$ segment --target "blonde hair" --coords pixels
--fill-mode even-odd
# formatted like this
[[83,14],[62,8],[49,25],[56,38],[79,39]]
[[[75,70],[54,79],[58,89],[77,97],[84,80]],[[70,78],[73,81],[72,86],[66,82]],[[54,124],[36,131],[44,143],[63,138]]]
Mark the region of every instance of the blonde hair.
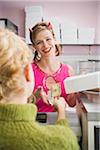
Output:
[[20,37],[11,31],[10,31],[7,29],[0,29],[0,102],[3,99],[8,97],[11,93],[21,91],[19,90],[24,90],[23,84],[21,79],[20,81],[20,78],[24,71],[24,67],[28,64],[32,62],[32,50],[30,49],[29,48],[21,38],[22,37]]
[[[54,31],[50,22],[39,22],[41,23],[37,23],[34,27],[33,25],[32,29],[28,29],[30,30],[30,39],[34,47],[35,43],[34,44],[36,36],[40,31],[46,30],[49,30],[52,34],[53,37],[56,41],[56,38],[54,32]],[[62,50],[61,49],[61,45],[60,44],[56,44],[55,46],[56,50],[55,55],[58,56],[60,55]],[[35,61],[41,60],[40,59],[38,55],[37,51],[35,51],[34,60]]]

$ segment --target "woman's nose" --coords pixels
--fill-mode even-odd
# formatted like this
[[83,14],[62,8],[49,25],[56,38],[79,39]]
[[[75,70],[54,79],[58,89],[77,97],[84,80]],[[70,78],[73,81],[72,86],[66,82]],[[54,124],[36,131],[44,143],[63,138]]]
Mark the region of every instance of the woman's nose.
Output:
[[46,47],[48,47],[48,44],[46,40],[43,41],[43,46]]

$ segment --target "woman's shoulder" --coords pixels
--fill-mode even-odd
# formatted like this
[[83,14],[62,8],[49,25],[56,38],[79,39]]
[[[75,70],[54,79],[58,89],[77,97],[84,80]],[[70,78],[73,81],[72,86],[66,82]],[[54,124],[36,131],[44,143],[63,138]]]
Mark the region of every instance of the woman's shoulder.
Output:
[[75,72],[72,66],[68,65],[68,68],[69,76],[71,76],[75,75]]
[[32,65],[33,70],[39,70],[39,68],[37,64],[38,63],[33,62]]
[[67,71],[69,75],[69,76],[73,76],[75,73],[75,72],[72,66],[68,64],[62,63],[61,64],[62,68],[67,70]]
[[32,65],[32,66],[36,66],[36,64],[33,60]]

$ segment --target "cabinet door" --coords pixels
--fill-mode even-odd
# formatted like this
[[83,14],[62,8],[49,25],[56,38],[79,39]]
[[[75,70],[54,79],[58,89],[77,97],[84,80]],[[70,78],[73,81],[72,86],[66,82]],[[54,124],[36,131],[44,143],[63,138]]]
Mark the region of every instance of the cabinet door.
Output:
[[29,27],[31,29],[35,24],[41,21],[42,21],[43,13],[42,11],[42,7],[38,6],[27,6],[25,9],[25,39],[27,44],[31,44],[31,43],[29,35]]
[[64,44],[80,44],[78,45],[82,44],[86,44],[84,45],[88,44],[86,45],[94,44],[95,38],[95,28],[83,27],[78,28],[73,26],[69,26],[65,24],[61,24],[61,43]]
[[64,44],[77,44],[77,28],[73,26],[69,26],[65,24],[61,24],[61,43]]
[[78,39],[77,43],[80,44],[94,44],[95,38],[95,29],[93,28],[78,28],[78,37],[77,41]]
[[[98,148],[100,145],[94,145],[97,143],[96,136],[95,137],[96,129],[95,131],[96,126],[100,126],[100,121],[89,121],[88,124],[88,150],[99,150],[99,148]],[[97,144],[100,144],[100,140],[99,138],[99,143]],[[100,129],[99,132],[100,133]],[[98,135],[100,136],[100,134]]]

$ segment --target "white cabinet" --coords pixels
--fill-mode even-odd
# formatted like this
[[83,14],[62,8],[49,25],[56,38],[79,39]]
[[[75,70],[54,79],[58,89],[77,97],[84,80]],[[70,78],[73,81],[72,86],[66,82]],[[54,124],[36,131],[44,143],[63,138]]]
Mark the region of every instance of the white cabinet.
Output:
[[85,27],[80,27],[80,28],[72,26],[73,27],[69,26],[68,26],[64,24],[62,24],[61,27],[61,43],[64,44],[77,44],[81,45],[79,44],[87,45],[85,44],[90,45],[94,44],[95,38],[95,28]]
[[[82,150],[99,150],[100,148],[100,140],[99,142],[96,140],[99,140],[95,138],[95,128],[96,126],[100,126],[100,104],[97,104],[92,102],[85,98],[81,98],[82,102],[83,103],[79,103],[78,106],[78,112],[80,116],[82,125]],[[100,137],[100,132],[98,132],[98,137]],[[98,142],[98,146],[97,144]]]
[[[27,43],[30,44],[31,44],[29,34],[29,28],[31,28],[37,23],[43,20],[46,21],[51,22],[51,23],[53,26],[53,28],[55,32],[58,42],[60,42],[62,44],[80,44],[78,45],[82,44],[87,45],[85,44],[91,45],[89,44],[94,44],[95,36],[95,29],[90,27],[79,27],[73,24],[69,24],[62,22],[64,23],[60,23],[57,18],[52,16],[52,18],[48,17],[47,19],[43,14],[43,7],[41,6],[27,6],[25,9],[25,38]],[[99,26],[98,27],[99,29]]]
[[78,33],[77,38],[77,44],[94,44],[95,38],[95,29],[93,28],[91,28],[87,27],[89,28],[83,27],[79,28],[78,29],[77,35]]
[[42,9],[42,7],[40,6],[27,6],[25,9],[25,39],[27,44],[31,44],[30,38],[29,35],[29,27],[31,29],[35,24],[41,21],[42,21],[43,14]]
[[65,24],[61,24],[61,44],[77,44],[77,27],[71,26],[69,26]]

